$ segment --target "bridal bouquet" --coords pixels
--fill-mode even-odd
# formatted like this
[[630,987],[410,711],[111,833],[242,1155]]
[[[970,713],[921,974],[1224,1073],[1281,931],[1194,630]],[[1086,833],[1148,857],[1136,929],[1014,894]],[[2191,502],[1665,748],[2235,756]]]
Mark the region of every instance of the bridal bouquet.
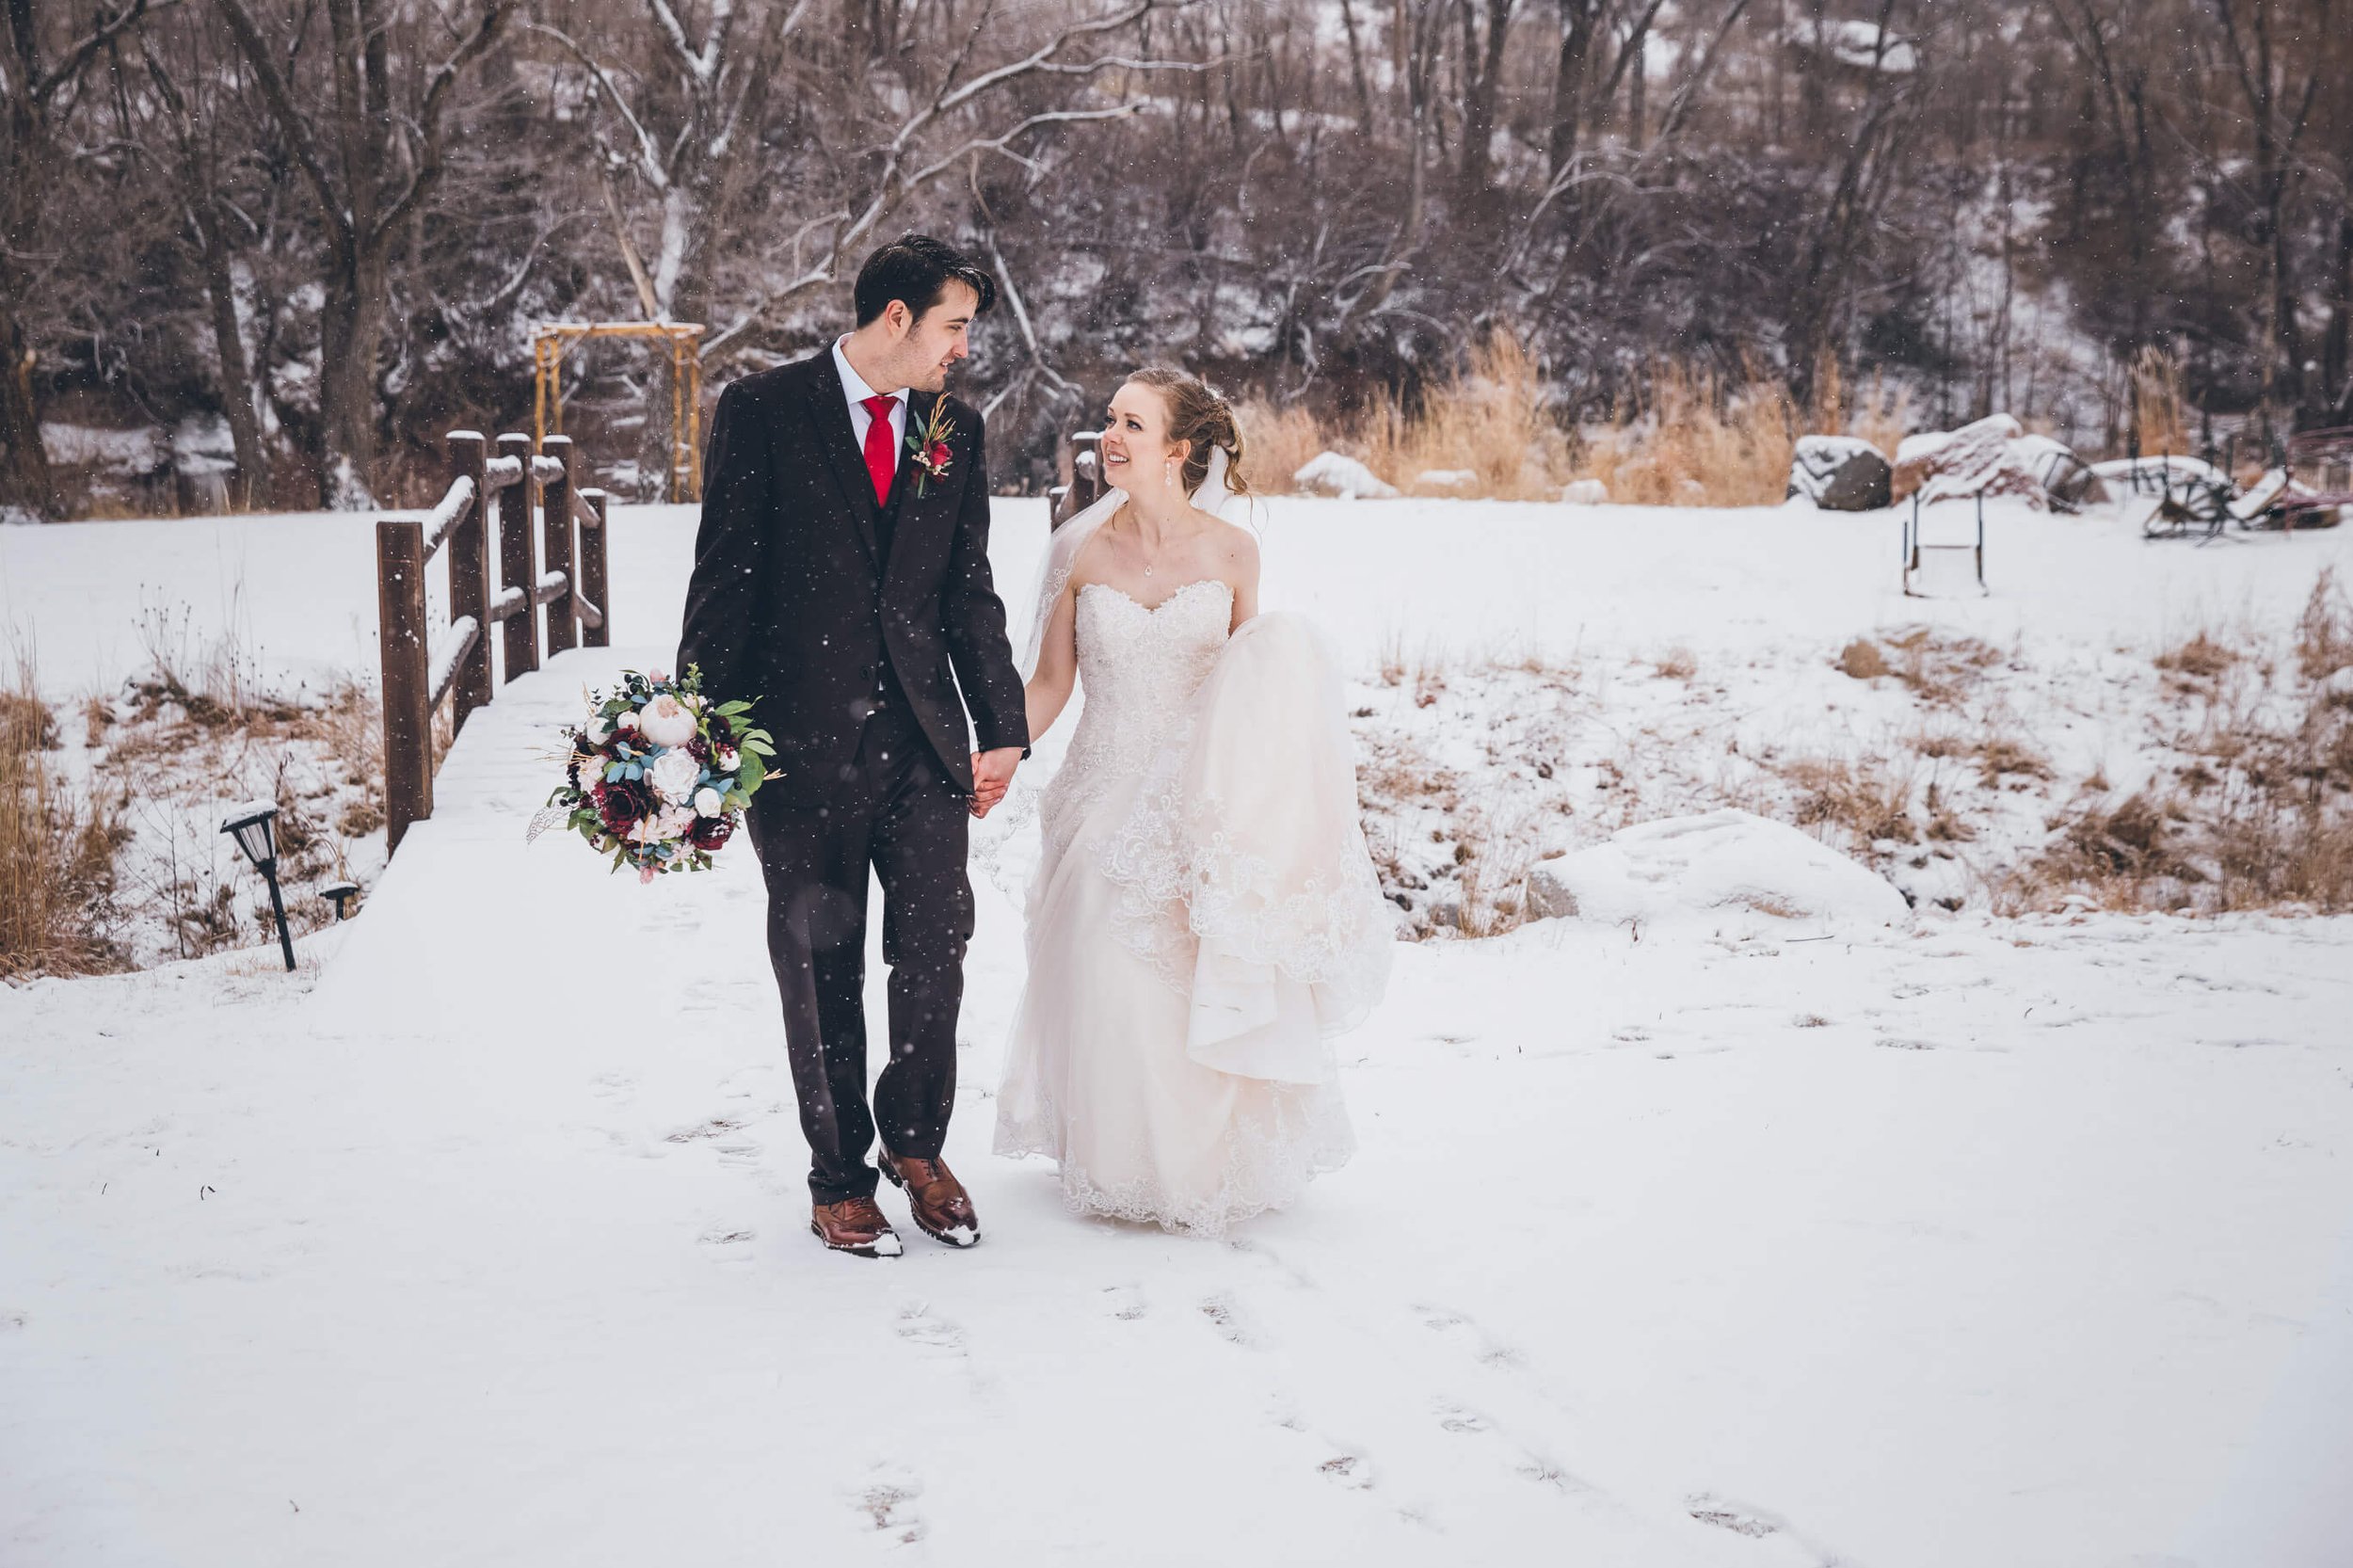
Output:
[[614,870],[634,866],[644,883],[665,872],[709,869],[712,855],[735,832],[742,812],[765,777],[765,759],[774,755],[770,735],[748,723],[748,701],[711,704],[701,696],[699,669],[691,665],[682,678],[653,672],[623,671],[623,681],[609,695],[588,693],[589,712],[584,724],[570,730],[565,781],[554,790],[532,834],[558,820],[613,860]]

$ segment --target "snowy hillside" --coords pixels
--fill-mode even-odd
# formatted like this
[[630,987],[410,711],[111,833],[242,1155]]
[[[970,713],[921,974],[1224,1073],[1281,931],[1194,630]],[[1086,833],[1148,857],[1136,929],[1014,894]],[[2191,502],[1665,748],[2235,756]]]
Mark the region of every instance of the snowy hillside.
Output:
[[[983,881],[950,1159],[973,1190],[989,1240],[865,1264],[817,1250],[748,860],[643,888],[521,827],[548,785],[543,752],[584,682],[669,655],[692,536],[691,512],[624,510],[613,533],[616,649],[564,655],[470,723],[440,774],[440,814],[416,828],[354,922],[306,939],[297,976],[260,951],[0,994],[0,1561],[51,1563],[936,1562],[1848,1564],[2323,1568],[2343,1546],[2333,1484],[2353,1460],[2353,920],[1993,913],[1983,866],[1938,881],[1937,843],[1992,857],[1996,830],[1837,861],[1832,818],[1794,835],[1738,816],[1613,837],[1624,824],[1734,807],[1787,819],[1790,759],[1855,758],[1941,722],[1974,745],[1999,728],[2045,760],[1956,808],[2029,840],[2102,769],[2112,791],[2177,764],[2164,655],[2201,630],[2244,647],[2287,636],[2323,566],[2353,577],[2353,537],[2268,537],[2202,549],[2142,544],[2130,518],[1993,515],[1987,599],[1903,600],[1892,518],[1422,503],[1275,503],[1266,532],[1267,600],[1317,615],[1353,671],[1369,809],[1416,926],[1386,1004],[1341,1051],[1362,1152],[1297,1207],[1214,1243],[1068,1218],[1047,1169],[986,1156],[1000,1047],[1020,984],[1018,914]],[[329,681],[375,646],[362,524],[325,519],[0,533],[0,610],[40,636],[41,680],[64,701],[134,674],[141,576],[185,584],[194,638],[249,616],[263,680]],[[1545,872],[1589,907],[1478,942],[1463,869],[1561,852]],[[1025,584],[1044,531],[1036,503],[999,504],[1000,576]],[[1848,673],[1856,639],[1887,647],[1890,674]],[[1953,789],[1988,774],[1982,752],[1952,753]],[[616,996],[654,1022],[611,1028]]]

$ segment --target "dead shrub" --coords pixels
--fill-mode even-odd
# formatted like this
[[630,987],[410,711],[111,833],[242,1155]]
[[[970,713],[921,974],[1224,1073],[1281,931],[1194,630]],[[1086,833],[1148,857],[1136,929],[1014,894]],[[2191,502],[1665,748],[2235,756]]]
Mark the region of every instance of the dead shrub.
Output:
[[2150,455],[2186,454],[2194,450],[2189,438],[2182,366],[2169,351],[2151,345],[2140,350],[2130,371],[2132,410],[2137,436],[2137,450]]
[[1587,430],[1575,477],[1597,479],[1607,486],[1611,501],[1638,504],[1769,505],[1784,500],[1801,419],[1779,377],[1753,371],[1737,383],[1727,384],[1711,372],[1665,363],[1655,366],[1640,400],[1616,409],[1605,426]]
[[1357,422],[1357,442],[1364,459],[1378,473],[1401,488],[1410,488],[1423,472],[1449,471],[1476,474],[1475,484],[1449,492],[1497,499],[1551,499],[1571,470],[1568,439],[1547,407],[1540,368],[1518,340],[1500,328],[1471,348],[1463,368],[1450,378],[1425,391],[1419,408],[1409,412],[1385,398],[1376,402]]
[[2321,681],[2342,668],[2353,665],[2353,599],[2337,586],[2332,568],[2322,568],[2297,624],[2297,653],[2300,672],[2308,681]]
[[1894,651],[1893,673],[1923,701],[1948,705],[1960,702],[1985,669],[2002,661],[2000,651],[1977,638],[1942,634],[1928,627],[1914,627],[1887,637],[1887,647]]
[[1668,649],[1652,663],[1655,673],[1662,679],[1689,680],[1696,675],[1697,665],[1695,655],[1688,648],[1677,646]]
[[1798,793],[1793,811],[1799,825],[1832,824],[1846,831],[1863,848],[1885,840],[1907,844],[1918,840],[1919,829],[1910,815],[1911,779],[1892,773],[1872,760],[1855,762],[1841,759],[1801,759],[1785,764],[1778,770]]
[[2204,680],[2220,675],[2239,659],[2238,653],[2210,637],[2202,630],[2189,640],[2157,656],[2153,662],[2159,669]]
[[85,799],[58,780],[41,753],[57,748],[56,718],[39,694],[29,663],[21,661],[14,683],[0,695],[0,976],[84,973],[120,968],[120,953],[97,932],[102,905],[112,889],[113,855],[126,832],[101,799]]
[[1858,680],[1874,680],[1890,673],[1890,667],[1877,645],[1868,639],[1856,639],[1846,646],[1838,658],[1838,666],[1846,675]]
[[2007,736],[1990,735],[1979,742],[1975,750],[1979,765],[1981,781],[1989,787],[1998,787],[2006,777],[2016,776],[2045,780],[2053,777],[2053,770],[2046,760],[2018,740]]

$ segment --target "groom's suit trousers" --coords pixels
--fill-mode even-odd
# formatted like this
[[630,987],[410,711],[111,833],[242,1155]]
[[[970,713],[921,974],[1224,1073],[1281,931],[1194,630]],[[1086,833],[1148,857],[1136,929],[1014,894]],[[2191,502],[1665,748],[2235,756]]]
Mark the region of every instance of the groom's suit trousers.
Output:
[[[760,860],[768,891],[768,934],[801,1119],[812,1154],[809,1190],[818,1204],[872,1195],[878,1176],[867,1159],[878,1129],[888,1150],[903,1158],[937,1159],[952,1108],[963,957],[973,930],[973,899],[967,868],[969,820],[967,798],[949,778],[901,693],[889,689],[866,725],[836,794],[821,803],[787,799],[783,790],[762,790],[747,811],[747,827]],[[864,975],[870,866],[884,893],[883,953],[888,968],[888,1056],[868,1104]]]

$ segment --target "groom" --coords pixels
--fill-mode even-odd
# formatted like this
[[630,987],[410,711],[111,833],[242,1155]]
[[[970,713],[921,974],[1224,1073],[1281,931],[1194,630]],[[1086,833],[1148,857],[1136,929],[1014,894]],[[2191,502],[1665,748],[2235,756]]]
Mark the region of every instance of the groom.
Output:
[[[745,818],[767,883],[768,936],[803,1128],[811,1149],[812,1229],[828,1248],[866,1256],[899,1255],[899,1239],[874,1201],[878,1174],[865,1160],[879,1129],[881,1173],[905,1191],[918,1226],[950,1245],[971,1246],[980,1233],[968,1193],[939,1158],[952,1107],[963,956],[974,924],[967,864],[968,816],[1000,798],[1028,743],[1023,694],[986,555],[989,510],[981,414],[943,392],[947,372],[968,353],[968,328],[995,302],[994,279],[963,254],[929,236],[910,234],[870,255],[855,282],[856,328],[809,358],[734,380],[719,397],[709,439],[700,524],[678,663],[699,665],[708,700],[756,699],[752,718],[773,735],[776,754]],[[889,1047],[869,1110],[863,984],[869,866],[883,886]]]

